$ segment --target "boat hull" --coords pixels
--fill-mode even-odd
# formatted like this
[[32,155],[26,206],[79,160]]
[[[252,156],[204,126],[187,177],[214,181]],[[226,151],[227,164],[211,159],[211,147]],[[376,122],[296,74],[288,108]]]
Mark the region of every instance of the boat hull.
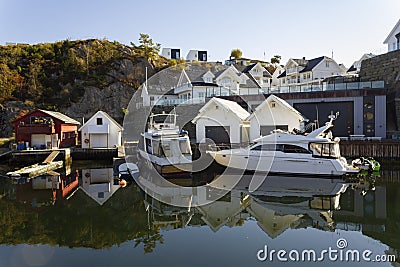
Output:
[[164,175],[176,175],[180,174],[187,175],[191,174],[192,170],[192,161],[186,158],[182,158],[178,161],[174,161],[170,159],[166,158],[160,158],[143,151],[144,150],[139,150],[139,157],[145,161],[145,165],[149,167],[153,167],[159,174]]
[[283,157],[276,153],[272,153],[271,155],[257,156],[253,156],[250,154],[246,154],[244,150],[231,150],[229,151],[208,151],[207,153],[211,155],[217,163],[223,166],[231,168],[245,171],[262,172],[274,174],[299,175],[328,176],[341,176],[352,173],[357,173],[359,171],[347,169],[344,163],[341,159],[329,159],[308,157],[310,158],[289,157],[287,156]]

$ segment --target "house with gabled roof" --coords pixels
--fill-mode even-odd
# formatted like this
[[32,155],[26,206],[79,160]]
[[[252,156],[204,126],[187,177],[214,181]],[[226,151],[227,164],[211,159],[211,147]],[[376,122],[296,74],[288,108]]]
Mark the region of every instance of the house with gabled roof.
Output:
[[389,52],[400,49],[400,18],[393,28],[390,32],[386,38],[383,43],[388,45],[388,51]]
[[362,61],[371,58],[375,56],[375,55],[371,53],[366,53],[358,60],[353,63],[346,71],[346,72],[347,75],[351,75],[358,76],[359,72],[360,72],[361,66]]
[[26,148],[30,147],[36,149],[48,149],[70,147],[75,146],[77,143],[78,134],[77,129],[80,124],[79,122],[59,112],[39,109],[36,109],[21,117],[17,118],[12,122],[15,133],[15,139],[17,143],[22,143]]
[[[200,103],[204,103],[206,98],[217,96],[222,96],[246,94],[257,94],[261,93],[261,87],[256,79],[266,75],[263,69],[259,76],[253,76],[248,72],[241,72],[234,66],[227,66],[219,63],[205,62],[194,62],[184,64],[186,65],[172,67],[162,71],[150,78],[148,82],[142,85],[141,90],[141,95],[144,106],[159,105],[170,105]],[[248,71],[256,72],[249,67]]]
[[111,117],[110,115],[103,111],[97,111],[79,130],[81,133],[81,142],[82,148],[109,148],[121,146],[122,134],[122,126]]
[[272,80],[270,86],[272,87],[277,86],[281,85],[280,84],[278,77],[279,76],[285,71],[284,66],[282,65],[276,65],[274,72],[272,74],[272,78],[271,76]]
[[257,88],[266,89],[270,88],[272,80],[272,76],[264,66],[259,62],[243,67],[242,69],[240,66],[236,66],[237,69],[248,76],[251,80],[253,80],[255,84],[254,88]]
[[281,75],[277,76],[280,81],[280,86],[307,85],[317,85],[326,78],[334,76],[342,75],[344,74],[342,68],[334,60],[330,58],[325,56],[320,57],[308,60],[304,58],[300,59],[289,59],[285,67],[285,71]]
[[215,143],[223,143],[228,144],[235,143],[248,142],[249,128],[249,124],[246,119],[250,114],[238,104],[236,102],[214,97],[213,97],[200,109],[198,114],[192,121],[196,126],[196,143],[204,143],[211,139]]
[[250,123],[250,141],[263,136],[270,134],[272,130],[279,129],[287,131],[292,131],[295,129],[302,130],[304,123],[305,119],[303,115],[284,100],[274,95],[271,95],[263,101],[259,106],[257,106],[253,112],[247,119]]

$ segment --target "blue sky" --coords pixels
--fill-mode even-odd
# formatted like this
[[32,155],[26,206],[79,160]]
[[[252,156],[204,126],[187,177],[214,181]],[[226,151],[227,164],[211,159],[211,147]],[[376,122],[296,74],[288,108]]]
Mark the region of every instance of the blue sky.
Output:
[[364,53],[380,54],[386,52],[386,48],[382,43],[390,31],[400,18],[400,0],[388,0],[374,1],[370,0],[300,1],[291,0],[281,1],[257,0],[212,0],[195,1],[187,0],[154,0],[150,1],[120,0],[0,0],[0,45],[10,42],[29,43],[51,42],[68,39],[104,38],[128,44],[132,41],[138,43],[139,33],[147,33],[163,47],[179,47],[185,57],[189,49],[204,49],[209,51],[209,61],[226,60],[233,48],[241,48],[244,57],[269,60],[275,54],[281,55],[284,64],[290,58],[312,58],[324,55],[331,56],[333,51],[334,59],[339,63],[343,63],[348,67]]

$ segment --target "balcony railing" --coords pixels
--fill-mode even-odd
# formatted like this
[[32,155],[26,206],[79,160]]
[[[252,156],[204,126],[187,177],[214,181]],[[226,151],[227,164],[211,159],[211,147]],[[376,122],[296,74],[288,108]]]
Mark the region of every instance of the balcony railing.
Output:
[[337,83],[331,83],[309,84],[286,86],[274,86],[276,87],[257,89],[259,88],[241,88],[236,92],[227,89],[222,87],[215,88],[211,89],[207,89],[205,94],[205,98],[174,99],[159,99],[155,105],[172,106],[178,105],[193,104],[198,104],[205,103],[205,99],[216,96],[246,95],[252,95],[288,93],[303,93],[310,92],[333,91],[355,90],[370,89],[372,90],[377,89],[384,89],[385,85],[384,81],[370,81],[366,82],[359,82]]
[[190,99],[160,99],[154,104],[157,106],[170,106],[183,105],[196,104],[200,104],[205,103],[205,98],[194,98]]
[[337,91],[350,90],[373,89],[384,89],[385,85],[384,81],[370,81],[366,82],[359,82],[337,83],[332,83],[310,84],[301,85],[283,86],[272,87],[263,91],[265,93],[296,93],[307,92],[330,91]]

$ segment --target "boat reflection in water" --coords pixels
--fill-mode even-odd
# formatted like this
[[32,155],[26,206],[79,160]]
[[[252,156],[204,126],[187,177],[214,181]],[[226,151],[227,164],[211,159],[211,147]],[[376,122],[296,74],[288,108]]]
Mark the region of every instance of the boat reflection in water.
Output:
[[[217,175],[213,181],[205,186],[197,187],[180,187],[165,180],[157,179],[141,174],[137,180],[138,183],[146,193],[145,197],[146,209],[149,213],[149,218],[154,219],[153,223],[159,225],[160,221],[154,218],[173,216],[169,220],[165,220],[164,223],[170,222],[175,227],[183,227],[187,225],[200,225],[206,223],[215,233],[223,226],[231,227],[243,224],[244,220],[252,217],[256,219],[258,226],[273,239],[289,228],[303,228],[309,226],[320,229],[331,231],[335,229],[334,213],[341,209],[340,200],[342,195],[350,191],[352,196],[363,196],[368,189],[374,187],[367,184],[355,183],[347,183],[343,179],[335,178],[330,179],[322,178],[283,176],[274,176],[260,177],[256,174],[248,175],[227,174]],[[258,180],[264,179],[262,183],[255,191],[249,192],[248,187],[253,179]],[[183,218],[178,223],[177,218]]]

